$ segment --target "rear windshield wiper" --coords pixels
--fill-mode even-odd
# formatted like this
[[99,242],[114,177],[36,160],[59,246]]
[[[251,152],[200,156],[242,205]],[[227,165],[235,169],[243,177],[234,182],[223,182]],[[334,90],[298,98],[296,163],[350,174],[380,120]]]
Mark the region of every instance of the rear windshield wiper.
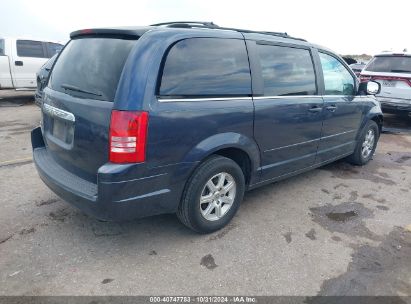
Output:
[[73,91],[84,93],[96,96],[101,96],[103,95],[95,92],[93,92],[87,91],[72,85],[66,84],[62,84],[61,87],[65,89],[67,89]]

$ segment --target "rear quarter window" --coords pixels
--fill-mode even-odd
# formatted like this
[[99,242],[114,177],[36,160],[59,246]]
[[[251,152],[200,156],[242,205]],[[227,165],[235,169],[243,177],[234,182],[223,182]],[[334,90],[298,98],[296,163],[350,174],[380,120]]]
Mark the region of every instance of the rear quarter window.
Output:
[[79,38],[70,41],[59,56],[53,68],[49,84],[52,89],[78,97],[106,101],[113,101],[114,99],[120,77],[126,60],[132,48],[135,44],[136,40],[123,39],[117,38]]
[[158,95],[165,97],[202,97],[235,96],[243,96],[251,94],[251,79],[245,43],[243,40],[231,39],[205,38],[192,38],[177,42],[169,51],[164,64]]

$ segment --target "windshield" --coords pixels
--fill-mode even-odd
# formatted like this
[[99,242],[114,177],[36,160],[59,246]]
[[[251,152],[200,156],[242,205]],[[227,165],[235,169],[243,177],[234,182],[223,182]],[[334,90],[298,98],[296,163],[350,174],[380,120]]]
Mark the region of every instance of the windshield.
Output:
[[62,52],[53,69],[50,81],[50,87],[54,90],[66,93],[77,97],[108,101],[113,101],[121,73],[125,62],[136,40],[132,40],[112,38],[79,38],[69,42]]
[[411,57],[403,56],[379,56],[374,58],[366,68],[366,71],[377,72],[401,73],[411,73]]

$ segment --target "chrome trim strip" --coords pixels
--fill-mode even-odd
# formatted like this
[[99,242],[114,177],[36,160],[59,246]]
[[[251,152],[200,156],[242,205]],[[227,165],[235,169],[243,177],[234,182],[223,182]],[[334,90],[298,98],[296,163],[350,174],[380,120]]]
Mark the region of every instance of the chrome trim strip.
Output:
[[337,136],[343,135],[349,133],[356,132],[356,130],[349,130],[351,131],[347,131],[339,133],[326,136],[318,138],[311,140],[306,141],[293,144],[279,147],[265,150],[264,153],[269,152],[270,152],[286,148],[294,147],[300,145],[308,143],[311,143],[316,141],[320,141],[324,139],[331,138]]
[[270,152],[286,148],[293,147],[304,144],[311,143],[316,141],[320,141],[321,139],[321,137],[311,140],[306,141],[293,144],[279,147],[265,150],[264,153],[269,152]]
[[182,102],[201,101],[217,101],[236,100],[252,100],[252,98],[250,97],[219,97],[217,98],[158,98],[158,101],[161,102]]
[[302,156],[297,157],[274,163],[269,164],[264,166],[259,167],[258,170],[265,170],[274,167],[276,167],[289,163],[314,156],[318,153],[317,152],[313,152],[315,153],[306,154]]
[[158,177],[167,175],[167,173],[163,173],[159,174],[150,176],[143,177],[129,180],[119,181],[107,182],[109,181],[102,181],[99,183],[106,184],[114,184],[127,183],[137,181],[148,179],[150,179]]
[[288,173],[275,177],[265,180],[258,182],[252,185],[250,185],[251,188],[257,185],[265,183],[269,183],[270,181],[279,180],[289,176],[292,176],[298,174],[298,173],[308,171],[312,169],[317,168],[323,165],[323,164],[330,163],[336,160],[347,156],[351,154],[353,152],[349,152],[337,156],[328,160],[317,163],[308,167],[304,168]]
[[321,136],[321,140],[337,136],[342,135],[349,133],[355,132],[358,130],[349,130],[351,131],[347,131],[339,133],[326,136],[322,137]]
[[329,98],[334,98],[332,97],[339,98],[348,98],[359,97],[362,95],[356,96],[358,95],[322,95],[322,97]]
[[292,95],[288,96],[261,96],[253,97],[254,100],[271,99],[283,99],[300,98],[321,98],[324,96],[320,95]]
[[163,189],[156,191],[152,192],[137,196],[124,199],[115,201],[113,202],[117,203],[127,202],[129,201],[141,199],[149,197],[156,196],[171,192],[171,190],[169,189]]
[[71,113],[60,109],[45,103],[43,103],[43,111],[51,116],[65,120],[75,123],[75,116]]
[[325,149],[317,151],[317,155],[324,153],[326,153],[333,150],[338,149],[345,146],[355,144],[355,141],[351,141],[349,142],[335,146],[334,146],[330,148]]
[[248,100],[255,99],[253,100],[274,99],[280,99],[303,98],[331,98],[354,97],[354,95],[291,95],[289,96],[266,96],[244,97],[229,97],[207,98],[158,98],[159,103],[160,102],[179,102],[202,101],[214,101],[235,100]]

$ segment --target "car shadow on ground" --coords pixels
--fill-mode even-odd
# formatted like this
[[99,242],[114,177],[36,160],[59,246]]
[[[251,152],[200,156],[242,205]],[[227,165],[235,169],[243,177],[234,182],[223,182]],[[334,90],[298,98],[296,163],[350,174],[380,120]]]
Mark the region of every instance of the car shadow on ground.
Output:
[[[182,225],[175,214],[165,214],[124,222],[110,222],[100,221],[85,214],[57,197],[53,201],[53,207],[46,211],[47,223],[45,229],[54,229],[58,234],[59,241],[86,245],[86,247],[103,249],[115,245],[125,251],[131,249],[136,250],[139,246],[140,250],[161,250],[173,243],[181,243],[182,247],[189,243],[197,242],[201,243],[222,238],[231,230],[239,225],[245,218],[240,219],[245,213],[248,221],[252,221],[251,217],[257,217],[271,202],[266,198],[279,195],[284,191],[284,187],[289,188],[297,187],[306,180],[315,178],[319,173],[315,170],[247,192],[239,211],[230,224],[220,230],[210,234],[199,234]],[[148,249],[150,244],[157,249]],[[37,204],[43,206],[48,204],[41,202]]]
[[411,133],[411,117],[409,114],[408,116],[404,114],[405,115],[390,114],[384,113],[384,120],[383,133]]

